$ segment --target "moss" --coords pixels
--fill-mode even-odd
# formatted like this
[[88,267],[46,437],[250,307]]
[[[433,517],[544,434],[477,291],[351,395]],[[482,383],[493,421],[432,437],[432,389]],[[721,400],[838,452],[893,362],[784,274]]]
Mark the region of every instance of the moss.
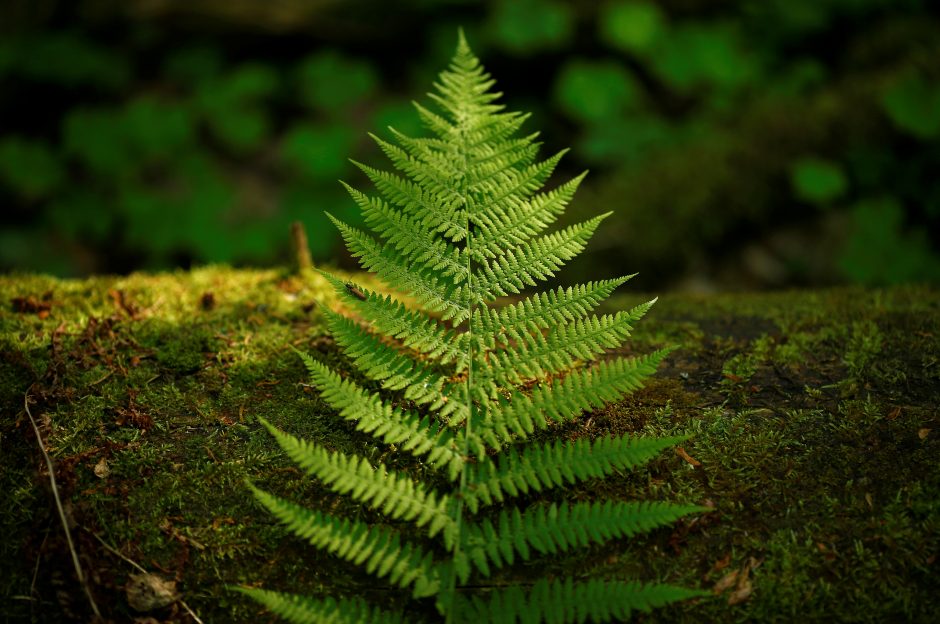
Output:
[[[32,276],[1,277],[0,396],[4,413],[17,415],[0,424],[0,485],[10,501],[0,509],[0,590],[4,614],[16,621],[42,610],[49,623],[69,619],[55,592],[60,582],[70,589],[72,611],[83,607],[40,468],[41,457],[21,406],[27,387],[75,522],[84,564],[92,570],[98,603],[117,621],[133,618],[120,588],[133,569],[98,543],[92,533],[149,569],[179,578],[186,602],[206,621],[251,622],[268,616],[225,586],[244,583],[311,594],[363,595],[379,602],[396,600],[376,588],[368,576],[288,536],[245,492],[246,476],[269,490],[353,517],[376,520],[374,515],[308,480],[284,457],[256,419],[261,416],[298,435],[387,461],[388,449],[337,420],[311,388],[289,345],[300,346],[341,369],[345,361],[324,331],[317,307],[330,301],[320,278],[285,278],[281,273],[209,267],[195,272],[71,281]],[[681,455],[666,452],[646,469],[583,485],[574,497],[656,498],[714,505],[715,512],[683,521],[673,528],[562,558],[529,561],[506,576],[593,571],[612,577],[660,578],[681,585],[710,588],[733,571],[746,580],[738,604],[727,604],[735,586],[714,598],[677,606],[642,617],[647,621],[760,621],[794,618],[875,621],[928,621],[932,597],[939,589],[935,569],[940,531],[937,398],[940,394],[940,292],[926,288],[907,287],[876,291],[856,289],[708,297],[665,296],[623,349],[635,354],[668,344],[681,345],[645,389],[550,435],[591,436],[635,431],[650,434],[691,433]],[[16,311],[8,303],[17,296],[52,302],[47,314]],[[646,299],[630,294],[611,303],[625,308]],[[187,621],[182,611],[157,613],[163,621]]]

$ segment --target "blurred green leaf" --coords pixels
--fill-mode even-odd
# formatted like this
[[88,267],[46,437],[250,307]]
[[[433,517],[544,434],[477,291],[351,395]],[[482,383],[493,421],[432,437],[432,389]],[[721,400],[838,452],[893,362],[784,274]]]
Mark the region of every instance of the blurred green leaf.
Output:
[[271,133],[271,122],[264,109],[246,108],[236,108],[218,112],[206,121],[215,136],[233,150],[239,153],[249,152],[259,147]]
[[885,93],[882,99],[882,105],[889,118],[899,129],[920,139],[931,139],[940,136],[940,84],[932,84],[915,75],[909,75],[894,83]]
[[926,232],[921,229],[904,230],[905,215],[903,207],[893,197],[860,201],[852,208],[852,230],[839,258],[839,265],[846,275],[855,282],[877,285],[901,283],[922,280],[935,280],[940,278],[940,258],[932,250]]
[[425,132],[415,108],[410,102],[401,101],[387,102],[374,112],[370,127],[378,129],[380,135],[384,135],[387,128],[391,127],[408,136],[421,137]]
[[107,109],[90,109],[76,108],[68,113],[63,122],[63,146],[66,153],[75,157],[93,173],[102,176],[123,177],[137,169],[137,165],[128,148],[123,128],[118,121],[119,115],[115,111]]
[[220,263],[232,263],[239,255],[241,242],[229,221],[229,216],[236,199],[234,186],[222,180],[201,179],[190,181],[187,196],[180,208],[188,214],[188,227],[183,233],[181,240],[186,249],[192,250],[197,260],[201,262]]
[[0,76],[5,72],[14,73],[33,80],[68,86],[87,86],[112,90],[124,88],[130,81],[131,69],[125,57],[119,53],[99,46],[90,38],[79,34],[66,32],[56,33],[52,32],[30,37],[0,37]]
[[179,249],[181,236],[188,228],[190,216],[180,203],[165,195],[139,186],[130,186],[123,189],[117,201],[118,208],[126,218],[127,224],[124,234],[126,241],[144,255],[154,254],[163,257]]
[[280,82],[278,74],[271,66],[260,63],[247,63],[236,68],[225,75],[223,80],[219,86],[223,91],[218,95],[227,101],[255,102],[273,94]]
[[772,83],[767,86],[769,91],[790,96],[803,94],[824,84],[827,77],[826,67],[818,60],[813,58],[794,59],[784,71],[780,72]]
[[651,148],[666,143],[673,135],[672,129],[660,119],[648,116],[627,116],[614,119],[606,123],[589,126],[577,146],[578,153],[591,162],[602,163],[629,164],[643,157]]
[[148,96],[128,103],[123,110],[103,109],[75,109],[68,114],[63,125],[63,146],[67,154],[75,157],[96,175],[121,178],[128,176],[150,161],[176,156],[180,150],[192,144],[194,135],[192,114],[184,107],[174,102],[164,101]]
[[[805,37],[824,29],[830,20],[830,14],[840,0],[829,0],[825,2],[820,2],[816,0],[760,0],[762,1],[743,3],[743,10],[750,16],[754,23],[758,23],[781,38],[792,38]],[[859,2],[860,0],[850,0],[852,2]]]
[[689,23],[673,29],[669,36],[658,39],[650,54],[651,63],[656,72],[674,88],[686,90],[705,85],[711,85],[731,89],[739,87],[749,82],[758,75],[758,65],[755,57],[744,50],[732,27],[725,24]]
[[81,273],[70,263],[70,259],[47,231],[41,228],[26,226],[28,227],[8,227],[0,228],[0,267],[26,272],[46,273],[58,276],[73,276]]
[[296,125],[289,130],[282,143],[282,157],[295,170],[312,179],[320,179],[337,180],[347,169],[347,159],[355,139],[355,133],[344,125],[336,124],[316,124],[305,123]]
[[377,88],[378,80],[371,66],[364,62],[344,57],[333,51],[325,51],[307,57],[298,67],[297,76],[302,102],[313,108],[331,114],[338,114],[367,97]]
[[62,233],[73,239],[81,240],[85,242],[104,242],[112,231],[116,214],[112,198],[79,187],[70,189],[50,202],[45,218],[48,230]]
[[800,200],[815,204],[827,204],[845,195],[848,188],[848,180],[842,167],[838,163],[815,157],[806,157],[796,161],[791,165],[790,174],[791,185],[796,196]]
[[609,3],[602,8],[598,19],[601,38],[612,47],[628,52],[647,51],[664,32],[666,25],[666,21],[661,9],[654,3],[638,1],[619,1]]
[[488,30],[492,35],[493,40],[502,48],[513,53],[526,54],[546,49],[557,49],[571,38],[574,24],[574,18],[571,8],[564,3],[547,0],[515,0],[510,2],[498,1],[491,4],[490,26]]
[[222,71],[222,58],[218,48],[205,46],[191,47],[171,52],[164,64],[163,69],[165,76],[171,80],[191,87],[213,79]]
[[128,104],[124,111],[122,122],[128,144],[142,159],[166,158],[191,144],[193,137],[193,120],[189,109],[179,104],[147,96],[139,98]]
[[234,151],[242,153],[258,148],[271,133],[271,122],[267,111],[262,105],[267,97],[273,94],[279,84],[279,76],[269,65],[250,62],[199,86],[196,96],[199,108],[213,135]]
[[201,262],[230,262],[237,254],[237,243],[230,235],[227,219],[235,203],[234,186],[222,174],[215,163],[207,157],[199,154],[183,154],[176,163],[179,179],[171,187],[151,188],[138,185],[126,185],[120,189],[118,205],[126,220],[125,237],[128,243],[159,263],[166,262],[173,253],[188,252]]
[[40,199],[49,195],[59,187],[64,177],[64,171],[56,156],[45,143],[14,136],[10,136],[0,139],[0,179],[21,196],[30,200]]
[[587,123],[602,122],[622,114],[635,106],[639,98],[639,90],[632,76],[626,68],[614,61],[602,61],[570,60],[562,67],[556,80],[554,91],[554,96],[559,106],[566,114],[575,119]]

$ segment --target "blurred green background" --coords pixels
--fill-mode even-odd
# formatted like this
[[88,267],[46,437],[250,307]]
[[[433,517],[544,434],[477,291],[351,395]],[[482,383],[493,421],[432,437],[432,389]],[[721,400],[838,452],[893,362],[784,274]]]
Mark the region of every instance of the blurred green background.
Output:
[[459,24],[506,94],[509,107],[535,113],[527,128],[541,131],[545,154],[573,145],[553,184],[588,167],[591,171],[565,221],[614,209],[588,249],[563,275],[564,282],[641,271],[640,288],[708,291],[846,283],[879,284],[940,279],[940,3],[923,0],[698,0],[563,2],[555,0],[358,2],[282,0],[7,0],[0,16],[0,270],[43,271],[64,276],[184,267],[206,263],[263,266],[287,261],[289,222],[305,222],[315,260],[353,267],[322,211],[356,222],[356,209],[337,181],[368,186],[346,159],[385,162],[365,134],[392,125],[408,133],[422,132],[408,102],[423,95],[452,52]]

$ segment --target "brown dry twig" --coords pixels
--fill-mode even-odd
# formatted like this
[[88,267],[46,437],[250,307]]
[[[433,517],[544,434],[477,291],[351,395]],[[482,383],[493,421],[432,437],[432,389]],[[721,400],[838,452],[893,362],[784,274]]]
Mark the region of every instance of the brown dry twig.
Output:
[[101,614],[95,602],[82,569],[75,546],[72,539],[65,513],[60,497],[55,477],[55,472],[52,460],[45,448],[44,442],[38,426],[29,409],[29,389],[24,396],[24,407],[33,429],[39,446],[47,465],[51,487],[56,507],[63,527],[77,577],[90,604],[92,610],[96,617],[100,619]]
[[[89,533],[107,550],[132,566],[140,572],[144,574],[150,574],[149,571],[136,562],[131,559],[109,544],[101,537],[96,533],[84,529]],[[198,616],[187,604],[184,600],[180,599],[178,602],[198,624],[205,624]]]

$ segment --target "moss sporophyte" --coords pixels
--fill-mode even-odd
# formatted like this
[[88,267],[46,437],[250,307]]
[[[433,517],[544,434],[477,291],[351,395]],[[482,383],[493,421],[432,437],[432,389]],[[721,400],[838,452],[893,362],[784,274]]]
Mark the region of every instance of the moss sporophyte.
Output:
[[637,390],[668,353],[668,348],[638,357],[605,358],[605,351],[619,346],[656,300],[614,314],[597,316],[591,312],[629,276],[535,293],[502,308],[493,304],[498,297],[520,295],[580,253],[605,215],[546,234],[573,196],[584,174],[548,191],[541,190],[565,151],[538,162],[536,134],[518,135],[528,115],[505,111],[491,81],[461,34],[450,67],[441,73],[429,96],[436,110],[414,104],[431,137],[413,138],[391,129],[395,144],[373,136],[395,169],[387,171],[356,163],[379,191],[374,197],[347,186],[371,234],[331,217],[355,258],[393,289],[407,295],[410,305],[324,273],[349,315],[324,309],[329,331],[363,378],[381,387],[380,393],[302,353],[312,383],[340,417],[389,447],[396,468],[292,436],[261,419],[289,457],[331,490],[373,510],[356,519],[311,509],[250,486],[258,501],[300,538],[356,565],[414,599],[406,605],[371,604],[359,596],[304,597],[257,588],[240,589],[288,621],[397,622],[432,621],[465,622],[607,621],[705,593],[665,584],[597,578],[543,577],[521,582],[511,573],[514,562],[573,551],[653,529],[706,509],[693,505],[648,501],[538,499],[537,494],[638,466],[685,437],[607,436],[566,440],[551,438],[552,428]]

